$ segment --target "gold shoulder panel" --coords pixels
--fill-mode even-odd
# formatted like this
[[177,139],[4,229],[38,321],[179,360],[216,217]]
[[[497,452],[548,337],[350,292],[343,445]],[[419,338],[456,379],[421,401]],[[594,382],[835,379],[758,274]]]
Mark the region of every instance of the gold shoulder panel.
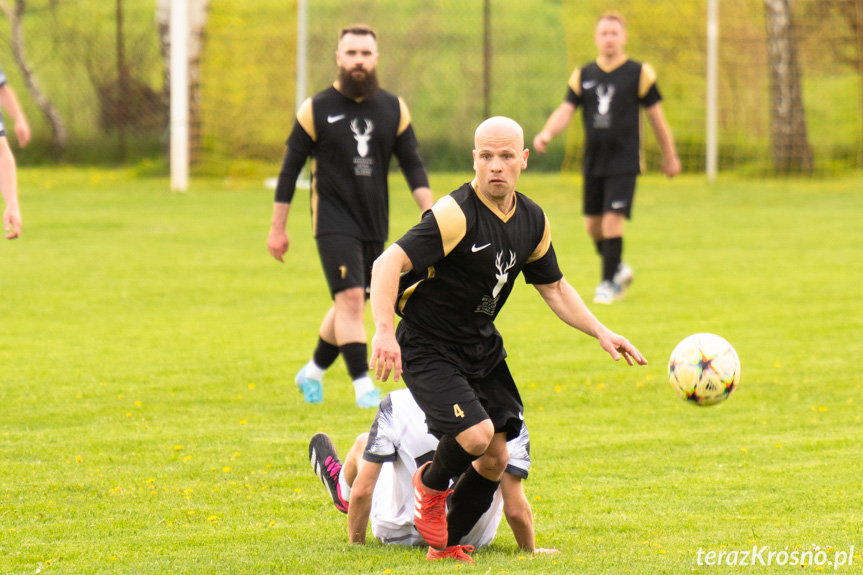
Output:
[[411,121],[410,114],[407,105],[401,97],[399,97],[400,113],[400,121],[397,133],[397,135],[401,135],[408,127]]
[[436,202],[431,209],[438,225],[441,235],[443,246],[444,255],[448,255],[464,237],[466,233],[466,218],[461,208],[451,196],[447,195]]
[[543,235],[538,245],[528,258],[526,264],[540,259],[547,253],[551,244],[551,239],[550,224],[546,215],[545,218],[545,226]]
[[656,82],[656,71],[648,64],[643,62],[640,76],[638,94],[639,98],[643,98],[647,94],[650,89]]
[[312,98],[307,98],[300,107],[297,113],[297,120],[302,127],[307,133],[311,137],[312,141],[316,141],[316,132],[314,122],[312,106]]

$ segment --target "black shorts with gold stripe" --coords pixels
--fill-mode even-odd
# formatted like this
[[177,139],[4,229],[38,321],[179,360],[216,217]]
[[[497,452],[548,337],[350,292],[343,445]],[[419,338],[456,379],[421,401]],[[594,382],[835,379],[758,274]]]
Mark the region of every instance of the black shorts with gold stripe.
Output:
[[518,390],[505,361],[506,354],[500,334],[476,344],[447,344],[409,325],[408,321],[402,320],[397,329],[396,336],[401,349],[402,365],[404,381],[417,403],[426,415],[426,422],[430,433],[440,438],[444,434],[454,436],[487,419],[493,422],[495,433],[506,433],[507,441],[517,437],[523,423],[523,405]]

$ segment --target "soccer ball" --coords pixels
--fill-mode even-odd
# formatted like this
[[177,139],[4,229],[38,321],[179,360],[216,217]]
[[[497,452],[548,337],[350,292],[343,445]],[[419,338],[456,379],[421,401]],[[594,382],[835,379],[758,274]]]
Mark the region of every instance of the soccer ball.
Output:
[[687,337],[676,346],[671,355],[668,364],[668,375],[672,387],[687,400],[701,406],[713,405],[724,401],[736,387],[739,381],[741,370],[739,359],[735,350],[724,338],[708,333],[699,333]]

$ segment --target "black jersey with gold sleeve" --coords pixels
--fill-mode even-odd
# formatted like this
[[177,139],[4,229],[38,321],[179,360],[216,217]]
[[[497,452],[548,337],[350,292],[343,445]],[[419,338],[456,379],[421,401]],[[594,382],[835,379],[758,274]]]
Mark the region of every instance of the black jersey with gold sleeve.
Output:
[[554,283],[562,278],[552,243],[549,223],[541,208],[521,193],[515,191],[515,206],[508,214],[504,214],[469,182],[438,201],[423,217],[422,221],[395,242],[403,249],[413,265],[413,270],[401,276],[396,311],[409,326],[443,341],[453,343],[476,343],[497,334],[493,322],[512,290],[516,277],[523,271],[527,283],[538,284]]
[[575,70],[570,78],[566,100],[577,107],[582,105],[585,136],[583,168],[585,175],[599,177],[604,176],[637,174],[641,172],[641,136],[640,107],[650,107],[662,100],[656,84],[656,74],[648,64],[626,59],[621,65],[609,70],[604,69],[594,62]]
[[[417,151],[417,142],[411,126],[408,108],[402,99],[382,89],[371,99],[357,101],[344,95],[333,86],[305,101],[297,112],[297,120],[287,143],[286,166],[290,160],[301,168],[307,157],[311,156],[311,209],[314,235],[339,234],[367,241],[383,242],[387,238],[389,205],[387,180],[391,156],[396,156],[412,190],[429,183]],[[275,201],[291,203],[295,181],[283,186],[281,174]]]

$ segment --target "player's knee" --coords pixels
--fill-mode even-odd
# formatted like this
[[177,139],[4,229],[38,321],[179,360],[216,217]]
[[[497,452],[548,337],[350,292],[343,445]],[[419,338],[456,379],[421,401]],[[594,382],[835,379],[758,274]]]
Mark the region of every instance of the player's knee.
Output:
[[355,449],[359,449],[360,451],[364,450],[368,442],[369,433],[365,432],[358,435],[355,441],[354,446]]
[[362,317],[365,306],[365,289],[357,287],[344,290],[335,294],[334,300],[335,310],[336,314],[345,316]]
[[485,453],[492,440],[494,433],[494,427],[490,420],[486,419],[462,432],[455,438],[465,451],[473,455],[479,456]]
[[509,458],[509,454],[505,444],[502,450],[490,448],[486,450],[482,457],[478,460],[479,472],[486,477],[500,477],[504,472],[508,463]]

